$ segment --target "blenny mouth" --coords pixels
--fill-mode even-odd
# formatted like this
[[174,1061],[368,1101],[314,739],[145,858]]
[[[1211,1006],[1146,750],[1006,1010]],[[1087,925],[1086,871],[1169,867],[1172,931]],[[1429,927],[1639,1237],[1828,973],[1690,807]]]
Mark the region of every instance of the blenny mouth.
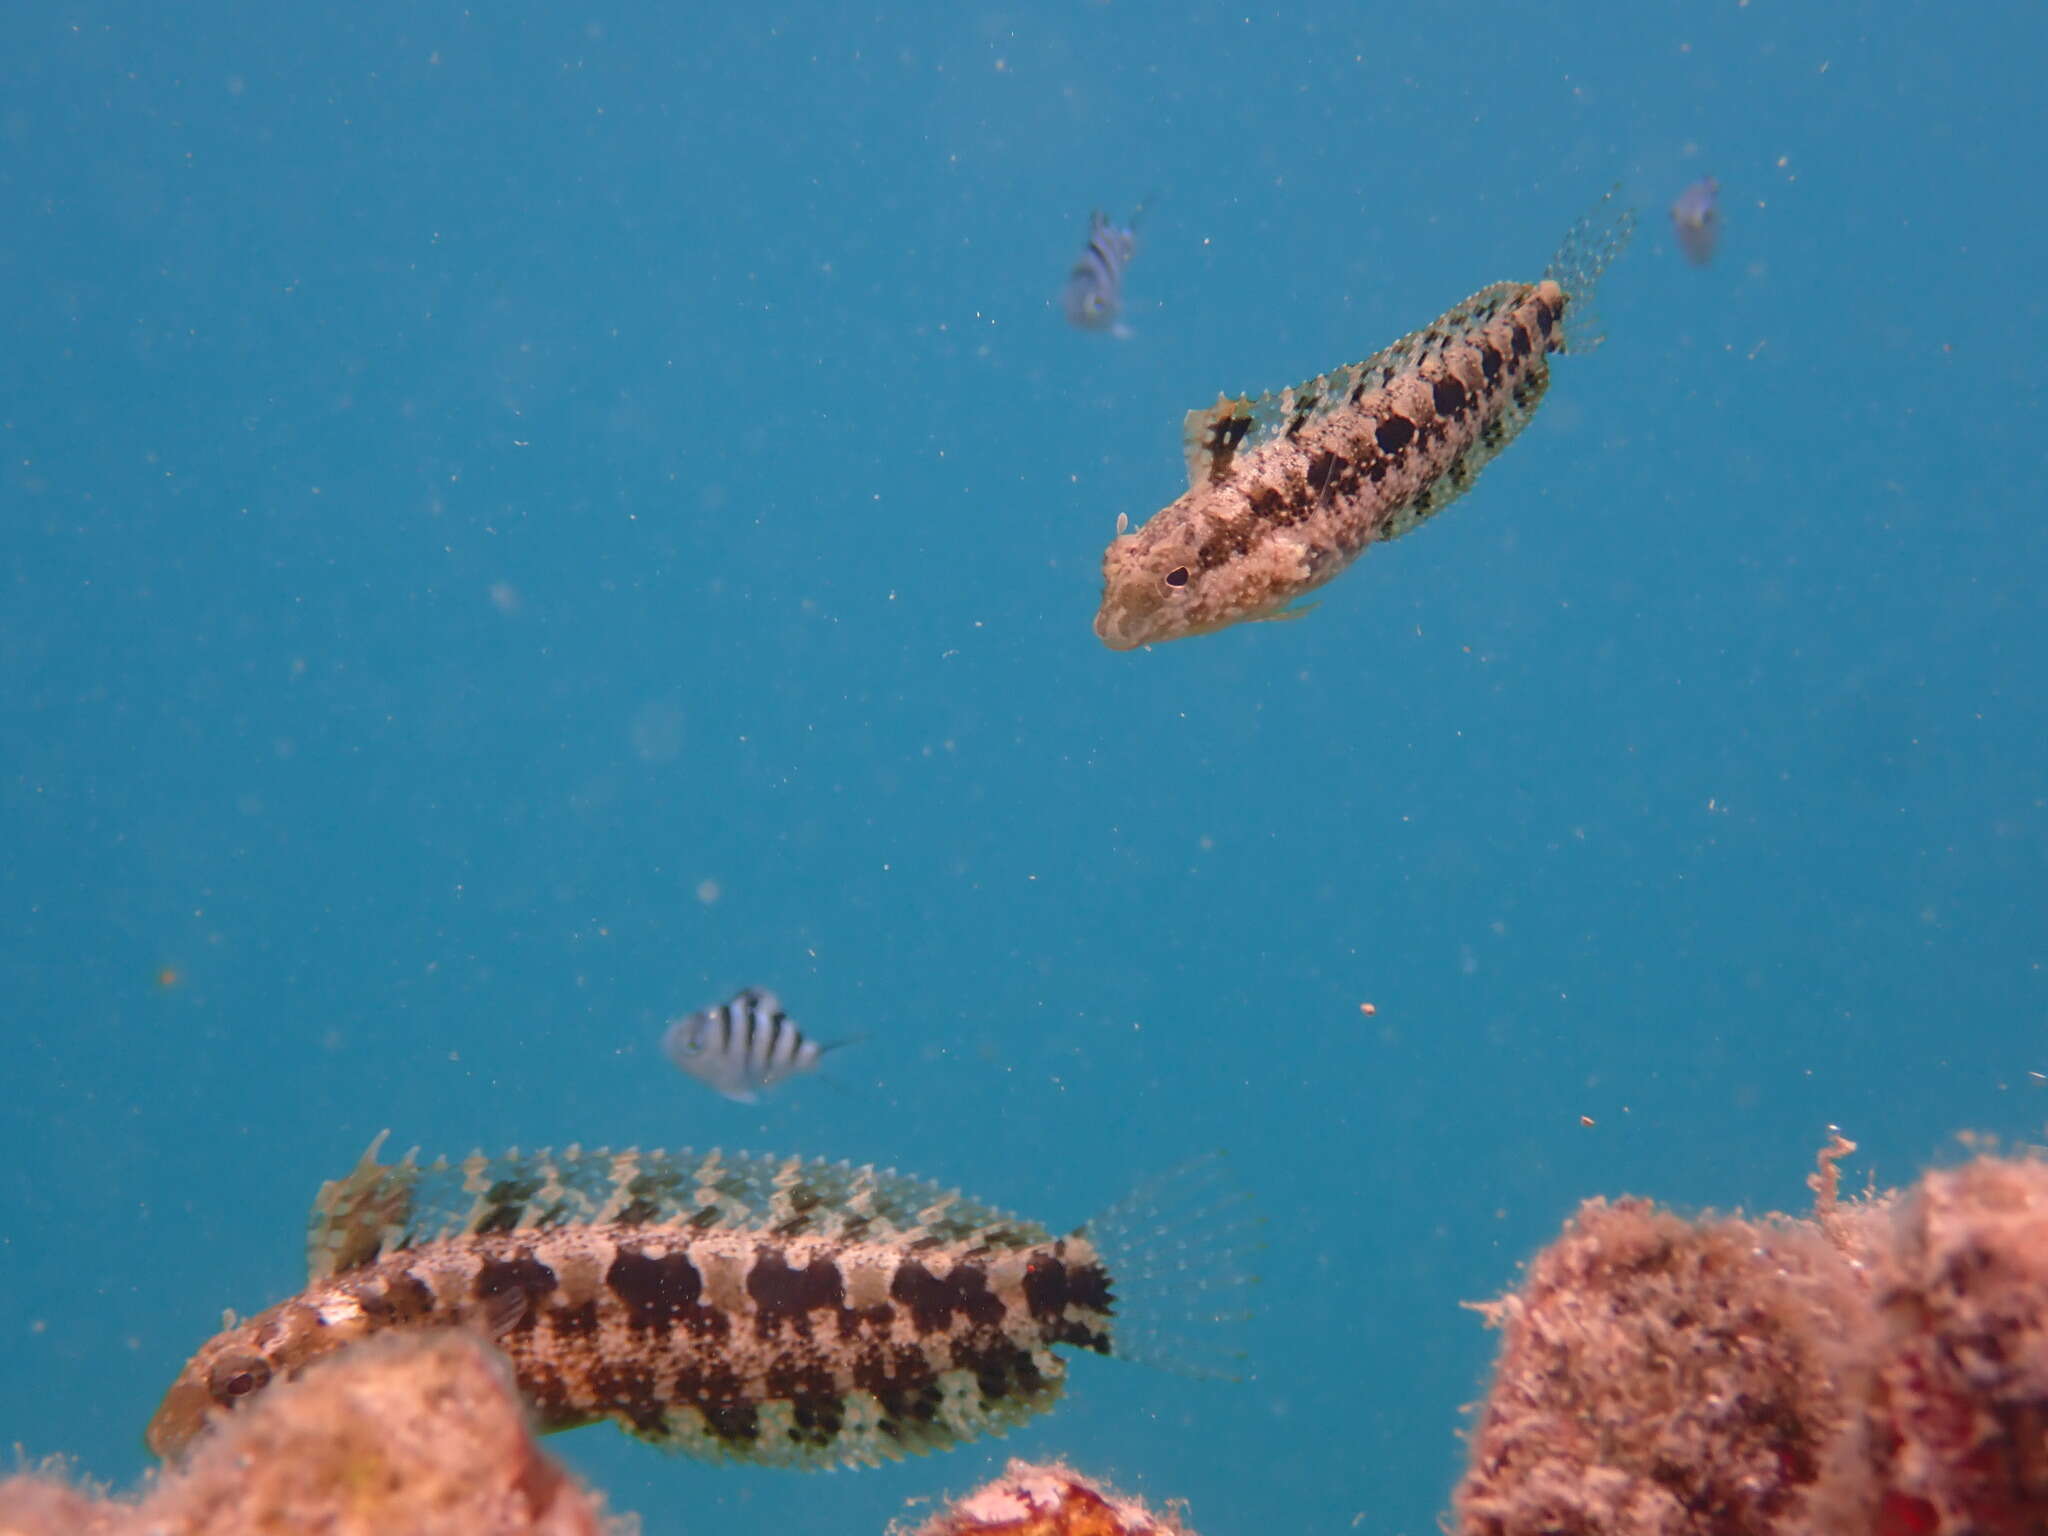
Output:
[[1094,620],[1094,631],[1105,646],[1114,651],[1126,651],[1137,648],[1145,643],[1142,639],[1128,638],[1124,628],[1112,615],[1110,604],[1106,601]]
[[213,1401],[206,1389],[196,1380],[183,1378],[173,1384],[145,1429],[145,1443],[152,1454],[167,1462],[180,1458],[188,1446],[207,1428],[212,1415]]
[[1104,584],[1102,599],[1093,625],[1095,634],[1108,648],[1118,651],[1133,650],[1163,637],[1158,621],[1162,604],[1151,590],[1155,580],[1146,572],[1138,550],[1139,534],[1121,531],[1105,549],[1102,563]]

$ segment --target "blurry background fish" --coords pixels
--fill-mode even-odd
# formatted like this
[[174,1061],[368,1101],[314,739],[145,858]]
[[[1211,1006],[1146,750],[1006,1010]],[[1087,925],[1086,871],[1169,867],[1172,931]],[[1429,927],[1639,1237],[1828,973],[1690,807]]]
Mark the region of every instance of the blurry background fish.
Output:
[[679,1069],[732,1101],[751,1104],[757,1102],[758,1094],[789,1077],[815,1070],[824,1052],[846,1042],[823,1045],[808,1039],[784,1011],[778,997],[769,990],[747,987],[729,1001],[682,1016],[671,1022],[663,1038],[663,1050]]
[[1718,183],[1713,176],[1705,176],[1688,186],[1672,204],[1670,213],[1674,234],[1682,251],[1693,265],[1705,265],[1712,259],[1720,232],[1718,208]]
[[1092,331],[1108,330],[1119,339],[1127,339],[1134,333],[1121,319],[1123,270],[1136,251],[1135,226],[1144,209],[1141,203],[1127,226],[1117,226],[1101,211],[1092,212],[1088,243],[1072,270],[1063,291],[1063,304],[1068,322],[1077,328]]

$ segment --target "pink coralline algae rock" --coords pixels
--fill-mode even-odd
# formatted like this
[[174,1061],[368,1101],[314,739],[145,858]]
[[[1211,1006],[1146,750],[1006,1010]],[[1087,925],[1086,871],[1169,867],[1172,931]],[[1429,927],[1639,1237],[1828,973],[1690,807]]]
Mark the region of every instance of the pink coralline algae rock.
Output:
[[1640,1201],[1584,1205],[1559,1240],[1536,1259],[1521,1290],[1487,1310],[1504,1335],[1493,1386],[1473,1436],[1472,1464],[1457,1494],[1459,1529],[1468,1536],[1522,1536],[1526,1533],[1740,1533],[1798,1529],[1809,1492],[1847,1417],[1833,1363],[1847,1328],[1868,1311],[1859,1280],[1817,1228],[1727,1220],[1692,1223]]
[[1034,1465],[1014,1458],[1000,1477],[949,1505],[915,1530],[912,1536],[1193,1536],[1173,1513],[1155,1514],[1137,1500],[1121,1497],[1060,1464]]
[[346,1536],[629,1536],[632,1523],[604,1518],[599,1503],[537,1448],[506,1368],[483,1341],[453,1331],[379,1341],[351,1349],[272,1391],[198,1446],[187,1465],[155,1482],[138,1504],[93,1500],[48,1476],[24,1475],[0,1482],[0,1534],[15,1536],[262,1536],[285,1532]]
[[1824,1159],[1814,1220],[1685,1220],[1640,1201],[1588,1202],[1532,1266],[1521,1289],[1484,1310],[1504,1334],[1493,1385],[1473,1432],[1470,1466],[1455,1495],[1459,1536],[1795,1536],[2039,1536],[2048,1530],[2048,1161],[1989,1157],[1926,1176],[1906,1195],[1843,1206],[1836,1203],[1831,1161],[1850,1148],[1839,1141]]
[[1874,1358],[1873,1416],[1882,1429],[1871,1437],[1883,1535],[1994,1536],[2048,1531],[2048,1162],[1986,1159],[1925,1176],[1898,1213],[1893,1245],[1880,1266],[1877,1302],[1882,1327]]
[[40,1471],[0,1479],[0,1536],[106,1536],[130,1530],[131,1507],[98,1498],[65,1480],[60,1467],[54,1465]]

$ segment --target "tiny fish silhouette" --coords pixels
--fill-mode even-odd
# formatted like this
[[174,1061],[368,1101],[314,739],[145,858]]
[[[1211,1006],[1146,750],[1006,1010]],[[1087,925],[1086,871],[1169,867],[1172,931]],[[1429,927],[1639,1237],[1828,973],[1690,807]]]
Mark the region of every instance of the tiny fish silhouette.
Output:
[[1672,204],[1670,214],[1674,235],[1684,255],[1695,266],[1704,266],[1712,260],[1721,228],[1718,210],[1718,183],[1713,176],[1705,176],[1688,186]]
[[1106,214],[1096,210],[1092,215],[1087,245],[1071,272],[1061,297],[1068,322],[1078,329],[1093,331],[1107,330],[1120,339],[1127,339],[1134,333],[1121,319],[1123,270],[1136,252],[1135,213],[1130,227],[1114,225]]
[[767,989],[748,987],[727,1002],[690,1013],[672,1021],[664,1035],[663,1050],[678,1068],[733,1102],[756,1103],[760,1093],[791,1077],[814,1070],[828,1046],[810,1040],[784,1011],[778,996]]

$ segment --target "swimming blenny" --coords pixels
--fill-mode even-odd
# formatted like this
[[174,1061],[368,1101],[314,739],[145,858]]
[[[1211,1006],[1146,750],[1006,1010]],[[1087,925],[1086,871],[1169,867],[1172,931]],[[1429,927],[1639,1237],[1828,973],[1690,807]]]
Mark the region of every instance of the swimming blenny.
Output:
[[[212,1338],[183,1369],[146,1431],[152,1451],[174,1457],[211,1423],[338,1347],[393,1330],[462,1325],[487,1333],[505,1353],[542,1429],[556,1431],[612,1418],[630,1434],[690,1455],[799,1468],[875,1463],[1003,1431],[1057,1402],[1065,1370],[1055,1345],[1184,1365],[1211,1325],[1239,1315],[1245,1202],[1218,1187],[1214,1159],[1199,1160],[1065,1238],[926,1181],[847,1164],[720,1152],[563,1151],[435,1163],[377,1163],[378,1137],[350,1177],[324,1185],[314,1206],[306,1291]],[[1175,1340],[1177,1324],[1203,1327]]]
[[1548,389],[1550,352],[1589,350],[1599,339],[1585,317],[1594,282],[1633,231],[1633,212],[1612,213],[1603,206],[1572,229],[1542,281],[1494,283],[1370,358],[1273,394],[1225,400],[1185,417],[1184,444],[1191,488],[1132,533],[1123,517],[1103,558],[1104,594],[1093,628],[1116,651],[1213,632],[1239,622],[1291,618],[1290,603],[1336,576],[1373,543],[1400,537],[1456,499],[1527,422]]

